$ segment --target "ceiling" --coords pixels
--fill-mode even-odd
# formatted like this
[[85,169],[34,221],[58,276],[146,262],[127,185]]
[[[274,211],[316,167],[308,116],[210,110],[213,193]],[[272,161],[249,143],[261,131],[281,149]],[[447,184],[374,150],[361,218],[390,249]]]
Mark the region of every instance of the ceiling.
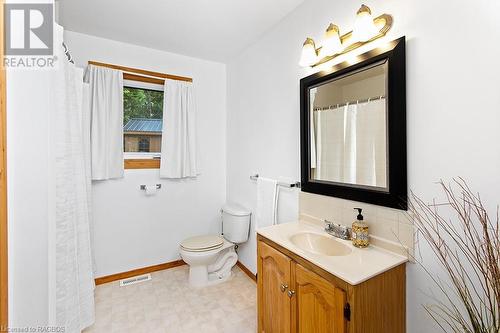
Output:
[[204,59],[225,62],[240,53],[281,20],[304,0],[113,0],[59,0],[59,22],[68,30],[176,53]]

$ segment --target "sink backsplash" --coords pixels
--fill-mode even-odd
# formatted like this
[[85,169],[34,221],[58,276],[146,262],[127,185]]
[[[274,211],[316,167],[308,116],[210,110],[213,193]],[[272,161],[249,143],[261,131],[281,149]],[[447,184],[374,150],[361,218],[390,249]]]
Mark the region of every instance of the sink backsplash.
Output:
[[304,192],[300,192],[299,201],[299,210],[301,219],[323,224],[322,220],[326,219],[342,225],[350,226],[356,218],[357,213],[353,208],[358,207],[363,209],[364,222],[369,225],[370,243],[399,254],[407,256],[409,251],[413,254],[414,244],[414,228],[408,212],[374,205]]

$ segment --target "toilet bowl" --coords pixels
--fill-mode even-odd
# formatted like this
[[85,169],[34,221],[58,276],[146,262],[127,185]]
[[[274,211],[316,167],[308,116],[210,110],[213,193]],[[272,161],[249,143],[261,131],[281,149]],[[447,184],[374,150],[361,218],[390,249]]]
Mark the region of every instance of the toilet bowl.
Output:
[[197,287],[201,287],[223,282],[227,280],[231,277],[231,269],[236,263],[238,259],[236,251],[236,245],[248,241],[250,222],[250,212],[237,205],[230,204],[224,206],[221,211],[223,235],[203,235],[188,238],[181,242],[180,247],[180,256],[189,266],[189,285]]
[[[190,285],[198,287],[225,281],[231,276],[231,268],[237,263],[237,255],[235,251],[235,244],[231,243],[219,236],[211,236],[220,239],[220,245],[214,248],[204,248],[200,249],[192,248],[187,248],[183,246],[185,241],[181,243],[180,254],[183,260],[188,264],[190,269],[189,276],[189,281]],[[188,242],[200,237],[206,238],[210,236],[200,236],[187,239]]]

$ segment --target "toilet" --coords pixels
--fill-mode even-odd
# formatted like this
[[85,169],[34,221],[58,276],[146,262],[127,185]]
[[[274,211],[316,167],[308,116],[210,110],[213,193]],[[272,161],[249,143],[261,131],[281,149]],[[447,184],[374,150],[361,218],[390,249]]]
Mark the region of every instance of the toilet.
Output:
[[223,282],[230,278],[232,268],[236,263],[238,259],[236,248],[238,245],[247,241],[249,236],[250,222],[251,213],[241,206],[234,204],[227,204],[221,209],[222,231],[222,235],[202,235],[188,238],[182,241],[180,245],[180,256],[189,266],[189,285],[197,287],[201,287]]

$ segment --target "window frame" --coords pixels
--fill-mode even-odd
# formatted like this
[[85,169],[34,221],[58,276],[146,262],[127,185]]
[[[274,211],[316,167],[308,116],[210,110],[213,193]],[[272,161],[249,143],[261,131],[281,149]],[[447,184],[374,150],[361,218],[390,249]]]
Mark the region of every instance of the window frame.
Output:
[[[160,169],[161,152],[127,152],[123,151],[124,161],[124,169]],[[159,79],[151,78],[153,80],[143,80],[139,81],[135,75],[124,75],[127,73],[124,73],[123,87],[125,87],[141,89],[159,91],[163,93],[164,91],[164,85],[159,83],[159,81],[165,81]]]
[[[151,142],[150,138],[146,136],[141,136],[143,137],[139,137],[138,142],[138,152],[141,153],[149,152],[149,151],[151,148]],[[145,148],[148,149],[145,151],[141,150]]]

